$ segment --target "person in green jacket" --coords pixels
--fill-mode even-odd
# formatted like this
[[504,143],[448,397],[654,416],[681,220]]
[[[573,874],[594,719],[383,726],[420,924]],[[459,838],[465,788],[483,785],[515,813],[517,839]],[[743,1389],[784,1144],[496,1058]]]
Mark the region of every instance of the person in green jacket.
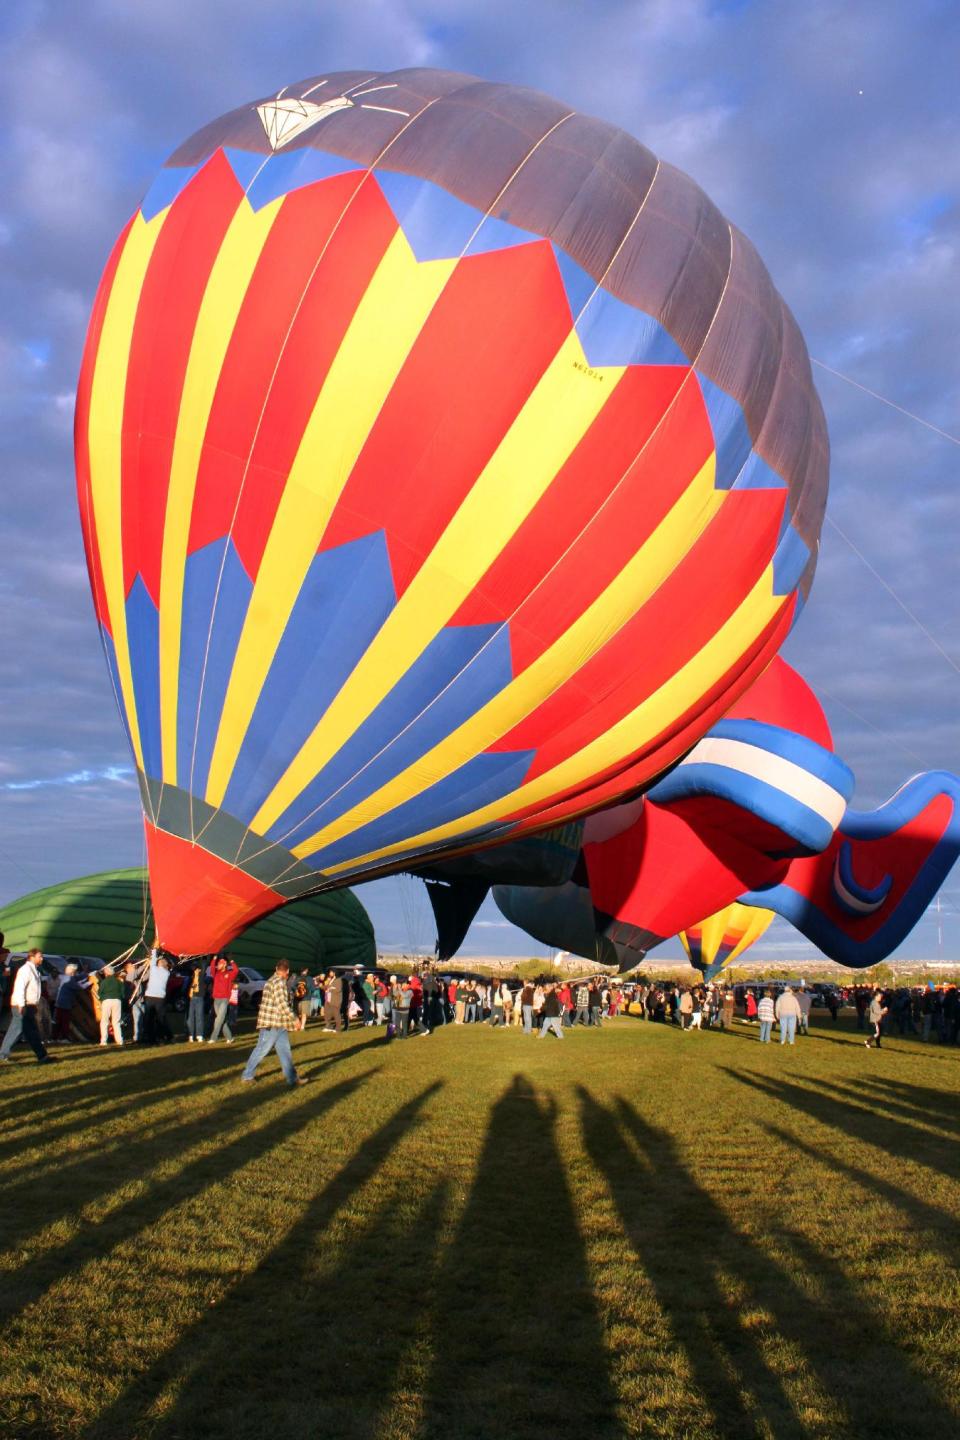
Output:
[[121,1013],[124,990],[123,982],[116,974],[112,966],[106,966],[99,975],[98,996],[100,1007],[100,1045],[104,1047],[108,1044],[109,1033],[111,1029],[116,1046],[122,1046]]
[[362,1015],[364,1026],[371,1026],[376,1023],[374,1018],[375,994],[375,989],[372,976],[368,973],[363,979],[361,988],[363,996],[362,1007]]

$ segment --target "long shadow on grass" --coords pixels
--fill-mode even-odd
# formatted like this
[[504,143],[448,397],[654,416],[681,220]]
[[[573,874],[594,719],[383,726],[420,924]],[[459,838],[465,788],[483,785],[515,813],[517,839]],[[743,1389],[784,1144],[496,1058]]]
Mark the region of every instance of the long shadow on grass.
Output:
[[[14,1086],[0,1083],[0,1125],[21,1117],[34,1119],[40,1101],[45,1122],[76,1109],[78,1099],[94,1104],[101,1100],[117,1100],[139,1105],[145,1096],[179,1087],[188,1071],[204,1079],[235,1070],[251,1047],[241,1042],[255,1038],[243,1035],[239,1047],[215,1047],[174,1044],[163,1047],[125,1046],[122,1058],[116,1050],[101,1052],[98,1046],[76,1047],[55,1057],[60,1063],[53,1068],[37,1067],[32,1057],[23,1065],[32,1082]],[[354,1053],[377,1044],[380,1038],[358,1033],[357,1042],[340,1053]],[[318,1035],[312,1044],[297,1044],[294,1057],[302,1064],[307,1050],[328,1048]],[[307,1074],[314,1062],[308,1059]]]
[[586,1440],[617,1440],[625,1433],[618,1420],[610,1366],[593,1294],[585,1250],[555,1132],[556,1108],[550,1099],[538,1099],[529,1083],[518,1074],[492,1110],[472,1189],[438,1276],[432,1311],[432,1366],[426,1385],[421,1440],[537,1434]]
[[[784,1146],[794,1148],[815,1166],[827,1167],[851,1184],[864,1188],[901,1211],[911,1229],[927,1238],[942,1251],[945,1264],[955,1272],[960,1266],[960,1222],[947,1212],[917,1197],[886,1179],[847,1162],[819,1147],[808,1144],[796,1136],[768,1122],[764,1127],[765,1133],[776,1137]],[[862,1240],[865,1247],[869,1244],[869,1236]]]
[[847,1134],[857,1141],[869,1144],[888,1154],[894,1162],[903,1157],[923,1163],[952,1179],[960,1173],[956,1141],[946,1136],[939,1136],[881,1112],[869,1110],[869,1096],[858,1103],[820,1080],[816,1089],[777,1077],[751,1076],[720,1066],[736,1081],[782,1103],[791,1111],[804,1113],[816,1121]]
[[[14,1189],[32,1193],[50,1177],[55,1177],[58,1192],[66,1178],[82,1174],[86,1165],[92,1162],[101,1176],[112,1153],[122,1152],[125,1170],[132,1153],[146,1154],[145,1165],[167,1153],[169,1132],[180,1136],[190,1131],[191,1121],[184,1121],[183,1110],[173,1109],[154,1120],[151,1113],[156,1106],[166,1112],[174,1100],[196,1097],[198,1085],[206,1085],[203,1098],[210,1099],[215,1082],[238,1079],[242,1057],[231,1052],[213,1057],[203,1066],[191,1071],[190,1063],[180,1060],[159,1085],[140,1087],[140,1071],[115,1070],[111,1085],[93,1097],[86,1091],[62,1107],[70,1117],[64,1125],[49,1127],[49,1114],[43,1109],[43,1124],[38,1124],[35,1110],[29,1144],[22,1130],[0,1146],[0,1160],[43,1144],[41,1153],[18,1165]],[[305,1063],[302,1054],[298,1057],[303,1073],[314,1078],[334,1065],[376,1046],[371,1041],[331,1053],[318,1063]],[[66,1163],[58,1148],[58,1141],[78,1131],[90,1139],[86,1151],[72,1152]],[[197,1116],[195,1104],[189,1108],[192,1121],[201,1126],[204,1119],[215,1120],[217,1112],[208,1103]],[[134,1133],[114,1125],[116,1117],[135,1115],[138,1123]],[[232,1110],[244,1109],[243,1092],[233,1091],[224,1103]],[[268,1071],[263,1078],[269,1086],[272,1077]]]
[[[5,1284],[0,1299],[0,1323],[6,1323],[76,1265],[84,1265],[103,1257],[118,1245],[134,1242],[145,1228],[161,1219],[166,1211],[201,1193],[209,1184],[220,1181],[292,1137],[353,1092],[378,1070],[373,1068],[336,1086],[299,1092],[289,1097],[289,1108],[272,1114],[253,1131],[249,1126],[252,1099],[248,1087],[193,1123],[180,1121],[175,1154],[187,1162],[172,1174],[153,1182],[127,1202],[110,1208],[108,1216],[97,1224],[87,1222],[69,1240],[38,1253],[19,1277],[14,1269],[5,1270]],[[23,1210],[10,1210],[4,1220],[4,1242],[12,1249],[57,1217],[75,1214],[78,1208],[114,1188],[119,1179],[112,1171],[106,1183],[97,1174],[97,1155],[78,1166],[67,1167],[63,1190],[58,1186],[55,1206],[46,1206],[29,1184],[15,1202]],[[124,1155],[123,1183],[150,1173],[149,1159],[132,1147]],[[216,1143],[190,1165],[190,1148],[212,1139]],[[237,1121],[246,1122],[238,1135],[233,1128]],[[164,1147],[163,1158],[169,1158],[169,1146]]]
[[[390,1401],[395,1373],[403,1357],[410,1320],[431,1280],[431,1239],[442,1218],[448,1190],[444,1181],[433,1185],[423,1201],[392,1212],[384,1207],[337,1248],[325,1248],[325,1234],[337,1215],[380,1170],[442,1085],[438,1080],[405,1104],[359,1147],[252,1272],[232,1287],[213,1311],[203,1312],[176,1345],[158,1357],[155,1367],[136,1377],[85,1433],[85,1440],[119,1440],[149,1434],[152,1440],[191,1440],[195,1437],[282,1436],[284,1440],[314,1440],[315,1436],[372,1437],[379,1433],[378,1412]],[[154,1407],[161,1390],[175,1390],[173,1404],[157,1417]]]
[[[875,1385],[876,1370],[863,1357],[883,1356],[882,1374],[896,1373],[897,1403],[902,1415],[927,1417],[928,1433],[947,1436],[945,1396],[916,1368],[912,1357],[865,1301],[840,1265],[785,1225],[777,1230],[805,1270],[818,1281],[819,1296],[800,1288],[789,1273],[772,1259],[763,1246],[740,1232],[680,1160],[673,1137],[644,1121],[633,1106],[620,1098],[614,1116],[583,1092],[585,1137],[592,1157],[606,1173],[628,1234],[689,1357],[698,1388],[716,1416],[716,1433],[736,1437],[770,1433],[778,1437],[809,1435],[759,1343],[724,1296],[720,1283],[721,1268],[735,1274],[748,1293],[749,1308],[772,1314],[778,1334],[800,1353],[824,1392],[846,1416],[837,1432],[862,1436],[908,1434],[892,1421],[887,1387]],[[623,1137],[633,1140],[643,1163],[632,1172]]]
[[[861,1106],[873,1107],[878,1111],[908,1125],[919,1125],[949,1132],[954,1136],[960,1135],[960,1114],[949,1116],[938,1111],[920,1107],[917,1103],[901,1098],[902,1086],[898,1086],[896,1091],[877,1088],[870,1082],[833,1080],[827,1088],[829,1094]],[[955,1109],[960,1111],[960,1107],[955,1104]]]
[[875,1095],[879,1104],[892,1105],[909,1118],[912,1112],[917,1118],[960,1134],[960,1111],[955,1090],[939,1090],[933,1087],[909,1083],[883,1076],[872,1076],[865,1082],[863,1098],[869,1099]]
[[[602,1105],[583,1086],[578,1089],[586,1150],[607,1182],[627,1236],[656,1293],[658,1304],[687,1358],[698,1400],[714,1416],[713,1434],[734,1437],[801,1437],[805,1434],[779,1376],[770,1369],[757,1337],[742,1325],[723,1287],[723,1271],[742,1275],[750,1243],[734,1231],[723,1211],[683,1165],[671,1135],[646,1124],[629,1104],[620,1100],[615,1111]],[[760,1270],[770,1289],[790,1284],[776,1265],[764,1260]],[[638,1145],[642,1158],[639,1162],[630,1140]]]

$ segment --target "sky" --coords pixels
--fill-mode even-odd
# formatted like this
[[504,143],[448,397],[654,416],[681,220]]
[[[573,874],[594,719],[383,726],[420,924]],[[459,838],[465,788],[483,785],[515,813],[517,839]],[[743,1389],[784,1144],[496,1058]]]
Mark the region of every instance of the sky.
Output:
[[[169,152],[206,120],[309,74],[342,68],[432,65],[538,88],[625,128],[663,158],[687,171],[755,244],[805,334],[832,438],[831,496],[812,598],[784,653],[821,695],[839,752],[857,774],[856,807],[877,806],[919,769],[960,769],[960,451],[960,329],[960,9],[949,0],[646,0],[433,0],[90,0],[22,0],[0,8],[0,75],[4,81],[0,164],[0,901],[77,874],[142,862],[143,845],[137,794],[94,623],[74,497],[72,423],[75,383],[90,305],[109,248]],[[384,948],[432,948],[431,922],[417,882],[395,879],[361,889]],[[960,872],[900,951],[918,958],[960,958]],[[486,902],[463,950],[468,954],[544,953]],[[764,952],[802,959],[811,946],[779,920],[764,943]],[[926,427],[834,375],[834,370],[913,413]]]

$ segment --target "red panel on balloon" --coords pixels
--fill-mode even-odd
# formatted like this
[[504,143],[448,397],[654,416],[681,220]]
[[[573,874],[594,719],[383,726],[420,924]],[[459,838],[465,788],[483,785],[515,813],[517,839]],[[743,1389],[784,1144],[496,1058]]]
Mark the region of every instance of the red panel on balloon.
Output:
[[224,947],[252,922],[284,903],[284,897],[198,845],[159,829],[145,820],[152,903],[163,932],[158,937],[164,948],[172,953],[206,954]]
[[544,241],[461,259],[427,319],[375,423],[323,537],[324,550],[381,529],[385,530],[396,591],[402,595],[487,464],[570,330],[569,307],[551,247]]

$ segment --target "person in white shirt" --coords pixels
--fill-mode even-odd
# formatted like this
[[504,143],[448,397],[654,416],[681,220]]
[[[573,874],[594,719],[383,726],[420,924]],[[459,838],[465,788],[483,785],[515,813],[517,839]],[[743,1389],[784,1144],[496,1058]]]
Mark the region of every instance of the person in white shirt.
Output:
[[20,967],[15,976],[11,998],[11,1019],[0,1052],[0,1061],[9,1061],[11,1051],[22,1035],[33,1050],[39,1063],[53,1063],[44,1046],[37,1023],[37,1012],[40,1001],[42,981],[40,971],[42,951],[34,949],[29,952],[26,960]]
[[783,991],[777,1000],[775,1006],[776,1017],[779,1022],[781,1044],[794,1045],[797,1021],[801,1012],[797,998],[793,991],[788,988]]
[[767,989],[760,1001],[758,1007],[758,1017],[760,1028],[760,1042],[765,1043],[770,1043],[772,1028],[775,1018],[775,1008],[772,989]]
[[145,1016],[146,1044],[152,1044],[172,1040],[172,1034],[166,1016],[166,996],[170,969],[168,961],[154,949],[151,953],[151,961],[145,989],[146,1012]]

